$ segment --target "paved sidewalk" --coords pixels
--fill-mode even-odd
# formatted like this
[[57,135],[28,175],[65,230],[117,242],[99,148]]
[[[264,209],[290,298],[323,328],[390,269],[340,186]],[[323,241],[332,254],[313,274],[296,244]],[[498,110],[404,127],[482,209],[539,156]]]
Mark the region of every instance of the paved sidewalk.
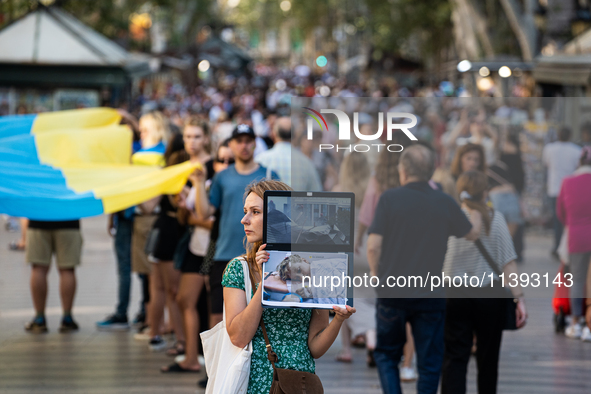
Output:
[[[185,374],[167,375],[159,373],[158,368],[172,361],[161,353],[149,353],[146,343],[134,340],[131,333],[97,332],[93,324],[112,311],[116,300],[116,272],[111,240],[106,231],[106,217],[83,219],[84,248],[83,265],[78,271],[78,291],[73,314],[82,327],[79,333],[59,334],[57,330],[61,313],[58,292],[58,280],[55,269],[51,270],[48,303],[48,322],[51,333],[44,335],[29,335],[21,328],[33,315],[28,283],[29,269],[24,262],[24,253],[7,251],[7,244],[19,235],[6,233],[3,224],[0,230],[0,394],[29,393],[195,393],[195,383],[203,374]],[[530,319],[527,327],[517,332],[505,332],[501,357],[499,393],[591,393],[591,344],[567,339],[553,334],[550,299],[553,289],[527,289]],[[338,363],[333,360],[341,345],[338,338],[334,346],[317,363],[317,371],[323,382],[327,394],[348,393],[381,394],[376,370],[365,366],[365,351],[355,348],[353,364]],[[527,240],[526,262],[519,267],[526,272],[549,272],[552,279],[558,267],[548,256],[550,237],[530,235]],[[139,301],[139,282],[134,277],[131,315],[135,314]],[[475,393],[475,367],[471,362],[468,392]],[[415,393],[415,384],[403,384],[404,393]]]

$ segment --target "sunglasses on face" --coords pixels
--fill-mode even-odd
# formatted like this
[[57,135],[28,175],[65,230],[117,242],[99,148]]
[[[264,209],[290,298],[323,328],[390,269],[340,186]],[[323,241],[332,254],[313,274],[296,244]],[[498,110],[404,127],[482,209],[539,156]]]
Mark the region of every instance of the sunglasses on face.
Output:
[[227,164],[230,165],[235,163],[235,159],[233,158],[229,158],[221,159],[223,158],[220,158],[216,159],[216,162],[223,164]]

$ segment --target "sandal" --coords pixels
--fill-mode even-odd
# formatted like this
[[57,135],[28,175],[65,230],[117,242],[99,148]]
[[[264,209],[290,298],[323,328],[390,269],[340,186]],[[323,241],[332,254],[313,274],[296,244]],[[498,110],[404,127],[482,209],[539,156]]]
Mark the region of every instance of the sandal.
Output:
[[168,349],[167,348],[166,355],[169,356],[174,357],[185,354],[185,346],[183,342],[179,341],[177,341],[174,346]]
[[161,370],[162,373],[178,373],[176,372],[183,373],[198,373],[202,370],[200,368],[196,370],[193,370],[184,368],[179,364],[175,362],[175,363],[172,364],[166,367],[162,367]]
[[335,361],[339,362],[348,363],[352,363],[352,356],[347,357],[342,354],[342,352],[335,357]]

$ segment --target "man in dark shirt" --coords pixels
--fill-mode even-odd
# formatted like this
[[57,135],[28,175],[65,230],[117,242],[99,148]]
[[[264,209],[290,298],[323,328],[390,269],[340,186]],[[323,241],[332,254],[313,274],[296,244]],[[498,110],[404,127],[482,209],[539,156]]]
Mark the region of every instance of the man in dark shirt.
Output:
[[26,261],[32,265],[31,278],[31,292],[36,315],[34,319],[25,325],[25,331],[36,333],[47,332],[45,313],[47,294],[47,275],[49,271],[52,256],[55,252],[60,281],[60,293],[63,311],[63,315],[60,327],[60,332],[68,332],[78,330],[78,325],[73,319],[71,314],[76,288],[75,268],[80,264],[82,247],[82,239],[79,220],[65,221],[40,221],[30,220],[27,233],[25,250],[26,254]]
[[455,201],[449,196],[431,187],[428,182],[434,171],[434,155],[427,147],[415,145],[405,149],[400,159],[399,170],[401,187],[385,191],[378,202],[373,222],[369,229],[367,252],[371,275],[378,276],[382,285],[378,287],[377,315],[377,345],[374,355],[378,368],[383,391],[387,393],[401,393],[398,365],[401,359],[406,338],[405,330],[406,322],[410,322],[415,343],[419,374],[417,392],[421,394],[437,392],[444,350],[444,324],[445,294],[442,288],[432,292],[429,286],[423,287],[408,284],[404,287],[390,287],[386,285],[389,276],[400,277],[420,276],[424,279],[429,275],[441,275],[449,235],[477,239],[480,226],[481,216],[475,215],[472,225]]

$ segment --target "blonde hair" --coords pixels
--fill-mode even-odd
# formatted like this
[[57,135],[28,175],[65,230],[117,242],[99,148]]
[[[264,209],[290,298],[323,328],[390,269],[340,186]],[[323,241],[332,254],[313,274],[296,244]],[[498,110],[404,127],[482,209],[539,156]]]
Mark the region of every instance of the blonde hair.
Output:
[[141,116],[139,120],[140,125],[143,121],[152,123],[148,128],[151,135],[157,140],[166,142],[170,139],[171,133],[169,125],[167,120],[161,112],[157,111],[152,111]]
[[483,172],[477,171],[467,171],[458,177],[457,186],[457,192],[459,196],[464,191],[468,193],[470,197],[468,198],[464,198],[461,202],[465,204],[468,208],[476,210],[481,213],[483,222],[484,223],[487,235],[489,234],[492,220],[490,214],[490,210],[487,205],[483,202],[484,194],[488,188],[488,178]]
[[281,260],[281,263],[277,267],[277,271],[281,280],[286,281],[287,279],[291,279],[291,263],[297,263],[302,262],[310,265],[310,262],[298,255],[293,255],[293,254]]
[[[276,180],[263,179],[263,180],[253,182],[247,186],[244,195],[245,200],[252,192],[262,199],[264,198],[264,192],[268,190],[281,191],[293,191],[293,189],[288,185],[280,181]],[[254,274],[258,269],[256,262],[256,254],[262,244],[262,240],[254,243],[248,243],[245,236],[245,242],[246,254],[243,256],[246,260],[248,264],[251,283],[255,284],[254,278]],[[262,272],[259,273],[262,278]]]
[[360,206],[362,202],[369,180],[371,174],[371,170],[367,160],[363,153],[359,152],[352,152],[345,157],[341,165],[339,173],[339,184],[342,191],[353,192],[355,195],[355,202],[356,206]]

